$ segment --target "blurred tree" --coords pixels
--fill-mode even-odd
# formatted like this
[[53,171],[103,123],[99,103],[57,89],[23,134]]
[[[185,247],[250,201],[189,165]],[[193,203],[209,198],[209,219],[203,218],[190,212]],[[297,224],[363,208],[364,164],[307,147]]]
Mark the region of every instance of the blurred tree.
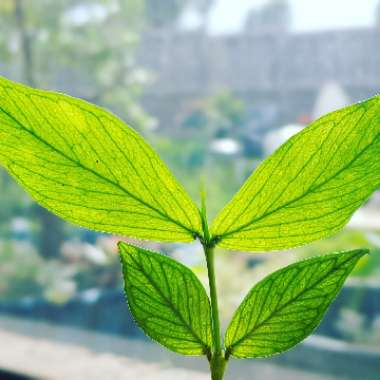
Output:
[[[151,120],[138,104],[138,99],[141,94],[143,86],[149,79],[149,75],[136,65],[134,58],[136,48],[139,41],[139,33],[144,23],[144,0],[41,0],[37,1],[21,0],[0,0],[0,70],[30,85],[62,90],[112,109],[138,129],[143,130],[149,127]],[[45,258],[58,257],[60,243],[63,239],[63,229],[62,222],[44,209],[35,205],[35,214],[40,221],[40,237],[39,251]]]
[[245,30],[248,32],[271,32],[286,31],[289,29],[291,20],[291,12],[290,6],[288,0],[271,0],[258,9],[252,9],[248,14],[245,21]]
[[375,9],[375,26],[380,27],[380,1],[378,1],[378,2]]
[[197,129],[208,140],[215,138],[238,136],[243,133],[247,115],[244,101],[236,97],[228,90],[223,90],[213,95],[205,98],[194,104],[193,108],[184,119],[183,124],[185,128]]
[[215,3],[215,0],[192,0],[193,5],[198,11],[201,15],[208,16],[208,15]]
[[146,4],[145,9],[147,21],[150,26],[154,28],[165,28],[172,29],[176,27],[178,19],[182,13],[187,4],[187,0],[167,0],[163,2],[155,0],[146,0],[145,2]]
[[27,211],[30,206],[31,202],[29,198],[21,188],[15,184],[4,170],[0,170],[0,175],[0,234],[4,238],[8,237],[10,232],[10,222],[14,217],[15,215],[24,217],[27,216]]
[[213,6],[214,6],[215,2],[215,0],[190,0],[188,8],[193,9],[197,13],[200,18],[200,27],[205,31],[206,31],[209,23],[209,15]]
[[202,20],[202,28],[207,26],[209,13],[213,5],[215,0],[168,0],[164,1],[150,0],[145,0],[145,10],[148,26],[155,28],[172,30],[178,28],[178,23],[184,12],[190,9],[194,10],[198,13]]
[[199,195],[199,182],[193,178],[202,178],[209,193],[214,195],[208,201],[209,205],[208,210],[211,217],[220,209],[220,205],[229,200],[238,187],[241,181],[240,170],[237,166],[242,166],[243,172],[245,167],[245,159],[239,156],[241,152],[237,151],[233,154],[222,152],[217,153],[215,147],[217,141],[229,144],[234,144],[244,147],[242,142],[247,140],[246,135],[247,112],[245,102],[234,95],[228,90],[222,90],[212,95],[198,100],[187,110],[182,122],[183,128],[183,136],[174,141],[172,137],[167,141],[159,146],[160,153],[170,163],[177,176],[196,200]]
[[[33,212],[38,219],[40,224],[39,247],[39,251],[42,256],[46,258],[58,257],[60,252],[60,247],[64,239],[62,221],[54,215],[42,207],[34,203]],[[24,0],[14,0],[14,12],[15,24],[19,38],[20,53],[22,68],[22,76],[25,83],[31,86],[36,86],[33,50],[33,34],[29,31],[24,11]]]

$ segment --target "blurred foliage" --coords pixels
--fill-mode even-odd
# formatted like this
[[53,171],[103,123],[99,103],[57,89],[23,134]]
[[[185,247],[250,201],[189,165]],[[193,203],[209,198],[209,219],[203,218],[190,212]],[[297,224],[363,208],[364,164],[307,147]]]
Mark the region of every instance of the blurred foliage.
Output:
[[291,10],[290,5],[288,0],[270,0],[265,3],[258,9],[254,9],[249,12],[246,18],[245,23],[245,29],[250,32],[255,31],[259,31],[268,30],[272,31],[285,30],[289,29],[291,21]]
[[[8,63],[12,68],[11,76],[23,80],[28,80],[28,70],[34,84],[40,87],[69,90],[77,96],[110,108],[126,119],[138,129],[143,130],[152,122],[139,105],[138,101],[143,87],[150,79],[149,73],[136,65],[134,57],[144,23],[144,0],[138,0],[41,0],[34,2],[26,0],[6,0],[5,5],[0,8],[0,21],[1,29],[0,56],[8,57]],[[25,68],[25,39],[28,45],[30,57]],[[21,16],[17,14],[17,9],[21,9]]]
[[184,119],[182,124],[184,128],[195,131],[204,137],[209,139],[216,138],[221,138],[234,136],[243,137],[241,135],[245,133],[245,125],[247,118],[246,106],[243,100],[236,97],[228,90],[221,90],[215,94],[201,99],[193,105],[193,108]]
[[1,169],[0,174],[0,238],[10,234],[11,224],[12,219],[16,216],[27,216],[31,205],[31,201],[28,195],[18,186],[10,179],[8,175],[5,171]]
[[167,0],[163,2],[160,2],[156,0],[146,0],[146,14],[148,23],[154,27],[173,27],[176,23],[184,8],[187,4],[187,0]]
[[227,89],[217,91],[215,94],[200,99],[192,104],[183,117],[182,124],[185,136],[194,135],[198,136],[198,143],[208,145],[214,139],[232,139],[240,144],[241,156],[252,158],[262,158],[262,152],[261,147],[258,147],[257,141],[253,135],[249,124],[251,121],[248,112],[247,106],[244,100],[236,96]]
[[39,255],[31,241],[22,241],[1,239],[0,244],[0,266],[1,270],[0,283],[0,300],[5,301],[11,301],[27,297],[43,298],[54,303],[64,303],[74,296],[76,292],[86,290],[90,288],[110,288],[119,287],[121,282],[120,265],[116,247],[116,239],[112,237],[100,237],[94,245],[76,240],[66,241],[62,248],[62,257],[58,260],[45,260]]
[[376,7],[375,14],[375,25],[378,27],[380,27],[380,1],[378,1],[378,3]]
[[[152,135],[154,146],[193,198],[199,202],[200,187],[205,187],[207,197],[208,211],[209,218],[212,219],[231,198],[250,174],[257,164],[258,154],[254,153],[247,154],[246,145],[250,145],[248,135],[249,131],[246,125],[248,119],[245,102],[227,90],[221,90],[212,95],[201,98],[192,105],[184,114],[182,120],[183,131],[177,136]],[[223,151],[219,152],[213,149],[213,142],[225,139],[235,142],[240,149],[232,154]]]
[[[138,101],[145,84],[149,82],[150,75],[142,68],[136,65],[134,57],[144,23],[144,0],[41,0],[34,2],[27,0],[3,0],[0,9],[0,52],[1,62],[0,71],[5,70],[6,75],[38,87],[44,87],[67,91],[75,95],[112,109],[141,131],[145,131],[153,122],[140,106]],[[38,241],[40,253],[47,257],[57,257],[59,253],[58,245],[63,238],[62,223],[42,209],[35,206],[16,184],[1,170],[0,188],[2,196],[0,202],[1,209],[0,232],[6,233],[10,228],[9,223],[13,217],[28,215],[39,221],[41,233]]]
[[369,238],[373,235],[366,232],[352,229],[345,229],[333,237],[327,239],[315,242],[306,246],[301,247],[295,250],[297,253],[299,258],[303,258],[313,256],[318,254],[322,254],[345,250],[349,247],[353,248],[353,249],[366,247],[371,250],[371,254],[362,259],[352,274],[353,277],[372,279],[378,279],[380,272],[380,247],[376,244],[373,243],[373,239]]
[[0,266],[1,270],[0,283],[0,292],[2,300],[11,300],[29,296],[41,296],[43,292],[43,286],[36,280],[41,269],[44,265],[43,261],[32,246],[27,243],[17,243],[2,240],[0,244]]
[[179,20],[185,11],[190,8],[193,9],[205,20],[215,0],[168,0],[164,1],[150,0],[145,0],[145,10],[146,22],[150,27],[164,29],[175,29],[178,25]]

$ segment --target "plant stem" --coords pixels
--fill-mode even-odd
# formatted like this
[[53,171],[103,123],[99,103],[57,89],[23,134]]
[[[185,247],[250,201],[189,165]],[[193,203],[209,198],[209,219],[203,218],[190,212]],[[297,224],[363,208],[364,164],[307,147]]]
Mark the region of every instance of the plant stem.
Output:
[[211,309],[212,314],[213,330],[213,337],[214,349],[215,353],[220,354],[222,350],[220,326],[217,295],[215,275],[214,264],[214,248],[205,247],[205,252],[207,264],[209,284],[210,289]]
[[203,246],[207,264],[211,306],[212,328],[212,332],[213,348],[210,356],[208,356],[212,380],[223,380],[224,374],[228,359],[226,359],[222,343],[220,323],[218,303],[215,272],[214,259],[215,240],[214,242],[209,231],[207,217],[205,197],[205,192],[201,191],[201,197],[202,203],[200,213],[202,221],[203,237],[200,239]]
[[214,262],[214,247],[203,244],[206,258],[207,264],[211,303],[212,323],[213,342],[214,346],[210,361],[210,365],[211,375],[212,380],[222,380],[224,376],[224,373],[227,362],[225,359],[223,350],[222,345],[220,324],[218,304],[216,285]]

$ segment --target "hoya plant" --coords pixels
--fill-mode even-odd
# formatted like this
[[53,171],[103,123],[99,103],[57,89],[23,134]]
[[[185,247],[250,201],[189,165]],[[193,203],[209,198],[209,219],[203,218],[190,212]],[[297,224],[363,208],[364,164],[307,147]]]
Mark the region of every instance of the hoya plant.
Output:
[[284,352],[303,340],[317,327],[328,307],[341,289],[346,278],[367,250],[361,249],[329,254],[295,263],[271,274],[253,287],[235,313],[222,339],[219,316],[214,263],[214,248],[252,252],[277,251],[299,246],[333,235],[347,223],[352,215],[380,185],[380,96],[376,97],[329,114],[314,122],[289,140],[259,166],[234,197],[209,225],[204,196],[199,209],[151,147],[132,129],[110,113],[86,102],[61,94],[33,89],[0,77],[0,163],[37,202],[65,220],[90,229],[146,240],[165,242],[191,242],[196,239],[202,244],[207,264],[209,293],[190,269],[166,256],[124,243],[119,244],[128,303],[135,320],[147,335],[170,350],[185,355],[204,355],[210,363],[211,379],[222,380],[229,358],[254,358],[267,357]]

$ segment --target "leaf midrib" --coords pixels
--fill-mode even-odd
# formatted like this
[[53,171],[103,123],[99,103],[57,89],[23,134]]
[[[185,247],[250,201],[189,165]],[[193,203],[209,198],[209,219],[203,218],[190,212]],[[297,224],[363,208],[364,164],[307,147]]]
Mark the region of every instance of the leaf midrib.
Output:
[[80,162],[75,160],[64,153],[37,135],[32,131],[24,127],[24,125],[2,107],[0,105],[0,110],[17,124],[24,131],[28,133],[43,144],[52,150],[60,155],[67,160],[75,164],[79,167],[93,174],[102,180],[118,188],[127,195],[148,208],[160,215],[163,220],[167,220],[186,230],[187,231],[192,234],[195,232],[186,226],[172,218],[158,209],[136,196],[131,193],[126,189],[116,182],[113,181],[90,168],[87,167]]
[[[195,332],[191,325],[188,324],[184,319],[180,312],[176,309],[170,299],[167,298],[163,293],[160,288],[156,285],[154,281],[152,281],[149,275],[145,270],[141,263],[138,262],[133,256],[133,254],[127,253],[126,253],[138,267],[154,288],[159,294],[167,303],[176,316],[181,320],[185,327],[187,327],[191,334],[195,337],[198,342],[203,348],[204,349],[208,349],[210,348]],[[163,267],[162,270],[164,271]]]
[[[324,276],[302,291],[295,297],[288,301],[277,309],[261,322],[253,327],[250,331],[240,338],[234,343],[227,347],[228,350],[232,352],[234,347],[250,337],[250,336],[254,334],[256,330],[263,326],[269,320],[273,318],[285,308],[297,300],[307,292],[322,282],[329,276],[333,273],[342,268],[345,264],[354,258],[350,257],[338,266],[334,267],[334,269],[330,271]],[[359,251],[355,256],[359,255]]]
[[365,153],[380,136],[380,133],[375,136],[375,138],[368,145],[345,166],[333,175],[320,184],[310,189],[296,198],[278,207],[273,210],[258,217],[246,223],[231,231],[222,234],[217,236],[222,240],[232,234],[237,233],[243,231],[247,227],[266,218],[276,212],[298,201],[319,189],[321,187],[338,176],[343,172],[349,167]]
[[[262,191],[264,189],[270,178],[269,176],[256,195],[248,202],[248,206],[244,208],[244,211],[239,216],[243,215],[246,210],[250,207],[256,198]],[[290,186],[290,182],[294,181],[305,168],[309,163],[313,156],[310,156],[308,160],[304,164],[301,169],[294,178],[294,179],[289,182],[282,191],[278,193],[281,194]],[[288,141],[288,145],[285,151],[284,148],[284,158],[297,141],[297,135],[296,135]],[[335,121],[332,120],[333,126],[323,140],[322,145],[329,137],[337,125]],[[352,111],[344,116],[339,122],[340,124],[348,117],[356,111]],[[312,131],[325,125],[329,123],[329,121],[325,121],[314,128],[311,128]],[[280,164],[282,160],[279,160],[274,168],[270,174],[273,175]],[[239,217],[236,216],[233,222],[231,222],[227,229],[234,224]],[[270,209],[280,197],[280,194],[276,199],[268,208]],[[301,134],[303,135],[307,135],[306,128]],[[359,122],[365,114],[365,111],[360,117]],[[320,146],[315,153],[321,150],[321,146]],[[315,179],[317,180],[323,172],[323,170],[319,176]],[[359,123],[355,122],[354,128]]]

